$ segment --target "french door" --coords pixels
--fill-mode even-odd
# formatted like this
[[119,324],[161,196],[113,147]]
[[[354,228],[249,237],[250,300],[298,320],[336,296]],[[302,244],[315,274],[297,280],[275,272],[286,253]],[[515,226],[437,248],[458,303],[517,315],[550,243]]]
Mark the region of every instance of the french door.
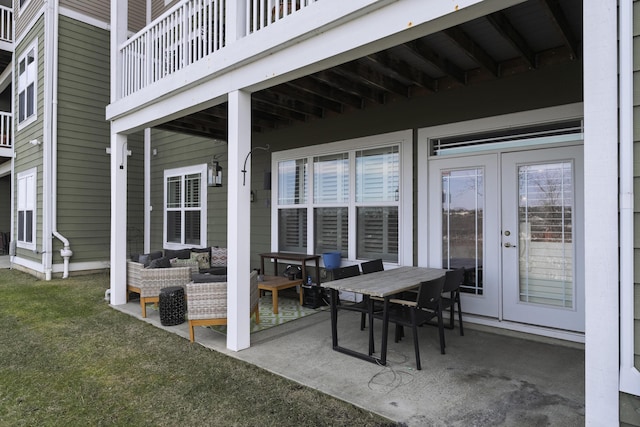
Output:
[[434,159],[429,164],[429,263],[449,268],[464,266],[466,271],[462,305],[464,312],[516,322],[574,331],[584,331],[584,323],[582,197],[582,148],[577,146],[477,155],[465,157]]

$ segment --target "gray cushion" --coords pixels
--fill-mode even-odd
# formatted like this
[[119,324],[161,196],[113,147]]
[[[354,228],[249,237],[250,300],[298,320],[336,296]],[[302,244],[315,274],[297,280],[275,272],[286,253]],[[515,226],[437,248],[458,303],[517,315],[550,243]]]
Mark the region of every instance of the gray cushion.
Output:
[[171,266],[170,258],[166,257],[162,257],[150,261],[148,268],[170,268]]
[[222,282],[226,282],[227,280],[227,276],[225,275],[200,274],[192,274],[192,281],[195,283],[207,283]]

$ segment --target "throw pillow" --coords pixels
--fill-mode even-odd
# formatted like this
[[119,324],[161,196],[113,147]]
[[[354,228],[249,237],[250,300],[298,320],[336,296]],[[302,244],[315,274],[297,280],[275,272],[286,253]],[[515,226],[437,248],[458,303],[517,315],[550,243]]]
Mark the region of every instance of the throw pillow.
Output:
[[162,251],[154,251],[149,254],[150,260],[152,260],[157,259],[162,257],[163,255]]
[[150,261],[148,268],[169,268],[171,267],[171,263],[169,258],[167,257],[163,257],[152,260],[151,263]]
[[211,254],[210,267],[227,267],[227,248],[211,247]]
[[138,258],[137,262],[142,264],[146,267],[149,266],[150,260],[151,262],[150,255],[151,254],[140,254],[138,257]]
[[169,258],[172,259],[176,258],[181,259],[189,259],[191,254],[191,250],[187,249],[173,250],[169,249],[165,249],[165,254],[164,256]]
[[208,253],[202,252],[201,253],[195,252],[191,252],[191,257],[189,258],[193,261],[197,261],[199,269],[205,269],[209,268],[210,261],[210,257]]

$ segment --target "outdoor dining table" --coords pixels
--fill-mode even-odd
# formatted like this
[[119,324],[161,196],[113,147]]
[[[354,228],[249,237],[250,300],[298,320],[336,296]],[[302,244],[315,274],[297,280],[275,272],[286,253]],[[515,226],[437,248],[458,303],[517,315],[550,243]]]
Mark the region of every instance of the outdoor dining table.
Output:
[[[389,318],[389,301],[393,295],[415,288],[422,282],[436,279],[445,275],[447,269],[406,266],[322,283],[321,286],[330,290],[331,294],[330,302],[331,308],[331,326],[333,350],[381,365],[386,365],[387,342]],[[337,302],[339,291],[347,291],[357,293],[367,297],[377,297],[383,299],[383,321],[380,357],[373,356],[373,301],[369,298],[368,310],[369,318],[369,353],[367,354],[343,347],[338,344],[337,317],[339,306]]]

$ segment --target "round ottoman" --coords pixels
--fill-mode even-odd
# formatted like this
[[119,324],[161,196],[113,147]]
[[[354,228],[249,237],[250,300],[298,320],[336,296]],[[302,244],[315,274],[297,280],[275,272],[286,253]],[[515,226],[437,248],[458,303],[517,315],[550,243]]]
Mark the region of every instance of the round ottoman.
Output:
[[185,297],[185,293],[183,287],[178,286],[161,288],[159,298],[159,311],[161,323],[164,326],[174,326],[185,322],[185,314],[186,310]]

